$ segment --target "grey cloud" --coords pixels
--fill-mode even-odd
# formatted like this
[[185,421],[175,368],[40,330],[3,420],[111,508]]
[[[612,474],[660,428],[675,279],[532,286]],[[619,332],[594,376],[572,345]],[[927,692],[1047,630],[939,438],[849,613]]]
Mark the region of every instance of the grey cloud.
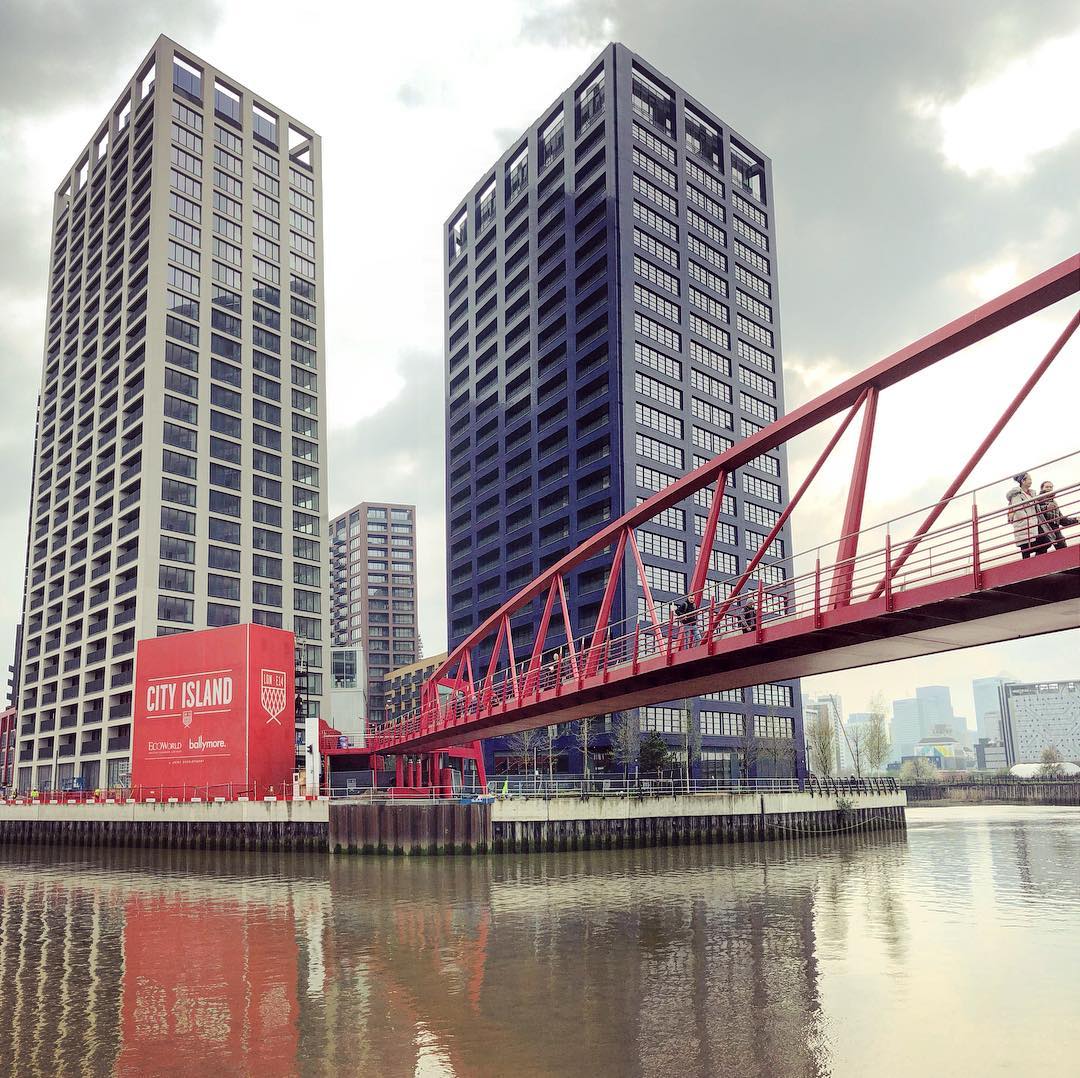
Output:
[[116,75],[130,61],[132,67],[162,31],[175,37],[191,29],[202,33],[218,21],[217,5],[208,0],[188,0],[179,6],[169,0],[146,0],[135,5],[128,0],[6,0],[0,11],[0,99],[3,111],[27,117],[121,88],[114,84]]
[[427,98],[425,93],[415,84],[403,84],[398,89],[396,96],[398,101],[407,107],[411,108],[420,106],[424,104]]
[[[763,148],[773,159],[785,347],[809,354],[833,353],[852,369],[956,315],[938,286],[942,277],[1041,231],[1047,215],[1055,210],[1076,219],[1074,147],[1044,154],[1030,188],[980,182],[945,170],[923,122],[908,112],[907,103],[924,96],[949,97],[1049,36],[1069,30],[1080,21],[1074,2],[1050,0],[1033,20],[1024,0],[963,0],[953,3],[734,3],[702,0],[665,7],[634,0],[577,0],[567,15],[569,27],[588,25],[595,34],[606,18],[614,22],[614,34]],[[535,18],[530,28],[539,40],[559,40],[561,15]],[[1071,253],[1065,236],[1047,253],[1047,263]],[[1002,153],[1008,153],[1008,132],[1002,132]]]
[[444,388],[442,356],[432,353],[409,353],[402,355],[399,370],[405,381],[405,389],[379,412],[345,429],[330,432],[328,450],[330,462],[329,479],[333,493],[330,515],[338,513],[361,501],[396,501],[418,505],[418,557],[420,624],[428,654],[440,649],[445,638],[444,565],[445,540],[444,505]]

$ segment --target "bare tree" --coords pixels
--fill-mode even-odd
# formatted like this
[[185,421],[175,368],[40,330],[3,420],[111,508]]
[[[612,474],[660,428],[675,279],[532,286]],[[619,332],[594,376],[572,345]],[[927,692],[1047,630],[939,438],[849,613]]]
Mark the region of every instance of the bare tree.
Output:
[[860,723],[851,726],[847,733],[848,743],[856,779],[862,779],[863,769],[867,762],[867,753],[866,746],[869,734],[868,726]]
[[521,759],[522,765],[521,770],[524,775],[530,771],[529,761],[534,751],[538,747],[542,737],[540,730],[532,728],[515,732],[507,737],[506,742],[510,751]]
[[761,741],[757,734],[754,716],[745,716],[742,721],[741,732],[736,742],[735,751],[738,762],[740,779],[749,778],[751,773],[756,767],[757,761],[761,751]]
[[866,739],[864,747],[867,763],[872,773],[884,769],[892,748],[889,733],[884,698],[880,691],[871,698],[870,707],[871,718],[866,727]]
[[1063,758],[1056,746],[1049,746],[1042,751],[1040,758],[1039,777],[1046,779],[1058,779],[1063,777],[1065,771]]
[[583,774],[587,778],[589,774],[589,752],[595,737],[598,720],[595,716],[581,719],[575,724],[573,736],[576,746],[581,750],[583,758]]
[[541,739],[547,758],[547,763],[549,784],[553,783],[554,758],[556,754],[555,742],[559,734],[559,729],[557,725],[550,725],[540,730]]
[[629,766],[638,760],[641,746],[640,712],[636,709],[621,712],[616,715],[613,729],[612,746],[614,758],[624,769],[624,779],[628,777]]
[[818,713],[811,720],[806,730],[807,746],[813,771],[820,776],[826,778],[832,777],[836,761],[836,739],[835,724],[830,714]]
[[758,757],[770,763],[773,777],[794,777],[797,757],[795,743],[792,738],[778,737],[771,737],[762,740]]

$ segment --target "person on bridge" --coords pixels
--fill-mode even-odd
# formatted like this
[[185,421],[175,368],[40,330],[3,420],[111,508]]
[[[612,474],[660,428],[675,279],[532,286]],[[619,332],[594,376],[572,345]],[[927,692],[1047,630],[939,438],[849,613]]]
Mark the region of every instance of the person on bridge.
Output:
[[549,660],[545,668],[544,688],[554,687],[560,681],[562,676],[563,652],[561,648],[555,648],[551,654]]
[[1022,472],[1013,477],[1018,486],[1009,490],[1006,496],[1009,507],[1008,520],[1013,528],[1015,541],[1021,552],[1021,557],[1025,559],[1033,555],[1047,552],[1051,544],[1051,540],[1045,529],[1038,499],[1031,491],[1032,481],[1030,473]]
[[1050,481],[1044,481],[1040,486],[1040,493],[1038,499],[1038,506],[1043,526],[1047,534],[1049,542],[1058,549],[1063,549],[1067,546],[1061,529],[1078,524],[1077,518],[1063,515],[1054,496],[1054,484]]
[[754,594],[749,594],[744,599],[739,608],[738,615],[741,630],[745,633],[756,631],[758,620],[758,613]]
[[693,597],[688,595],[676,601],[674,608],[675,618],[679,625],[680,646],[693,646],[696,642],[696,632],[698,612]]

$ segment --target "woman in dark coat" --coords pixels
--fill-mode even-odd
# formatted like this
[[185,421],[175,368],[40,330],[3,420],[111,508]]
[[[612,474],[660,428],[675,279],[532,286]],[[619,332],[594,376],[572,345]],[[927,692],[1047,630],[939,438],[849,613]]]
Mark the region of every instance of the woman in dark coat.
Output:
[[1038,500],[1038,509],[1042,524],[1049,540],[1058,550],[1066,547],[1066,542],[1063,536],[1062,529],[1077,524],[1076,518],[1064,516],[1061,512],[1053,493],[1054,489],[1053,483],[1045,480],[1041,485]]

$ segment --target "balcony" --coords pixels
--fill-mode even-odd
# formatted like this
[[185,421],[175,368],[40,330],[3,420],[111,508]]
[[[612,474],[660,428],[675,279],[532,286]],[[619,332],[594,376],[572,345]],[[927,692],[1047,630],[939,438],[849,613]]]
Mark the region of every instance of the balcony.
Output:
[[107,749],[109,752],[122,751],[130,750],[130,733],[108,738],[107,743]]

